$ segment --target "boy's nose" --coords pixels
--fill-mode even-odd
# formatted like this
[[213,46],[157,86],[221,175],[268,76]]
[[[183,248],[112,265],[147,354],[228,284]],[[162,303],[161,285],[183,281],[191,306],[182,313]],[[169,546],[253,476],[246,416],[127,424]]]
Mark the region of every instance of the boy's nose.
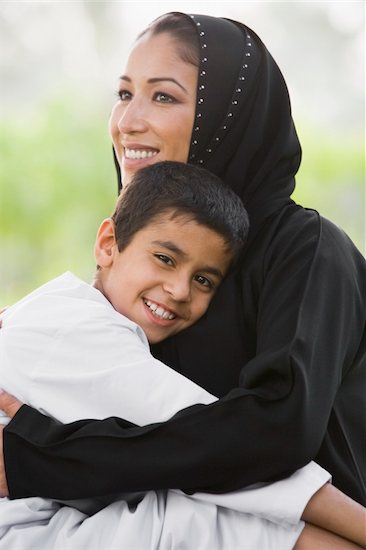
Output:
[[172,277],[170,280],[165,282],[164,286],[164,290],[171,295],[174,300],[178,302],[186,302],[190,301],[191,297],[191,280],[186,277]]

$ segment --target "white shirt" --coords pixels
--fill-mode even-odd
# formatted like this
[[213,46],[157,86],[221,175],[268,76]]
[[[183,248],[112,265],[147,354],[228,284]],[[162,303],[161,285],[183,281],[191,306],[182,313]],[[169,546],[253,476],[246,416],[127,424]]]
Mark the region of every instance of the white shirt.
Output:
[[[0,331],[0,386],[28,404],[63,422],[87,418],[121,417],[139,425],[167,420],[178,411],[196,403],[211,405],[217,399],[194,383],[151,356],[145,334],[140,327],[116,311],[105,297],[96,289],[68,272],[36,290],[10,308],[2,315],[3,327]],[[44,499],[35,498],[12,501],[0,498],[0,550],[7,548],[22,549],[39,548],[104,550],[114,548],[152,550],[171,548],[233,549],[238,548],[284,549],[293,547],[303,527],[300,517],[309,499],[331,476],[315,463],[311,463],[286,480],[259,487],[222,495],[200,494],[188,496],[179,491],[148,492],[135,509],[130,509],[126,500],[119,500],[89,517],[78,510]]]
[[143,425],[168,419],[178,411],[195,403],[211,404],[216,398],[197,385],[154,358],[151,354],[146,336],[140,327],[116,311],[100,291],[69,273],[65,274],[45,284],[8,309],[3,316],[3,327],[0,331],[0,385],[6,390],[16,395],[24,402],[65,423],[84,418],[100,419],[111,416],[120,416],[138,425]]

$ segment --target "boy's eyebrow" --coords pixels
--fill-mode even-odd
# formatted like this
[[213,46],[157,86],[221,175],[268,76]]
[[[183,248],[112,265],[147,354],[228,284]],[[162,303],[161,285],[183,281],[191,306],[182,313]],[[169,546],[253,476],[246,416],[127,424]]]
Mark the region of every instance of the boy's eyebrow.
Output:
[[188,256],[188,254],[179,247],[173,242],[171,241],[166,241],[156,240],[151,243],[154,245],[156,245],[164,247],[173,252],[179,256],[184,258]]
[[[147,80],[148,84],[152,84],[165,81],[172,82],[179,86],[184,92],[188,94],[188,92],[184,86],[178,82],[175,78],[169,77],[155,77]],[[120,75],[120,80],[126,81],[130,83],[132,82],[131,78],[126,75]]]
[[[182,258],[188,257],[188,253],[187,253],[177,246],[174,242],[170,241],[164,241],[156,240],[151,243],[155,245],[164,247]],[[208,265],[204,265],[201,269],[205,272],[209,273],[218,277],[221,279],[224,279],[224,276],[221,270],[216,267]]]

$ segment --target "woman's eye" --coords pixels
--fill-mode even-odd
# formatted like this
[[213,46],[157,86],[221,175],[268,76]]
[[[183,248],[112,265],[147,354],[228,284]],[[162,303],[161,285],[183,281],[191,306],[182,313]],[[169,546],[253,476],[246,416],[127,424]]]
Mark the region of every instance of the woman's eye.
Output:
[[160,92],[156,92],[154,95],[154,99],[159,102],[162,103],[176,103],[176,99],[172,96],[166,93]]
[[126,101],[131,99],[132,95],[129,91],[125,90],[119,90],[117,93],[117,95],[121,101]]
[[154,256],[163,263],[169,265],[174,265],[174,263],[172,259],[166,255],[162,254],[157,254]]
[[209,289],[214,289],[214,284],[207,278],[201,275],[196,275],[195,278],[196,281],[201,285],[208,288]]

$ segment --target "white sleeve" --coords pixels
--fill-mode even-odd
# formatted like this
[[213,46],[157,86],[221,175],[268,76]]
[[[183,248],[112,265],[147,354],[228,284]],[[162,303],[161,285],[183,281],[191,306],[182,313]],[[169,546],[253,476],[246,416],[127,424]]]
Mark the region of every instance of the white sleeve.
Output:
[[311,462],[304,467],[298,470],[294,474],[287,478],[279,481],[258,486],[251,486],[241,490],[224,494],[195,493],[192,497],[199,501],[216,504],[218,506],[244,513],[251,514],[287,527],[296,526],[300,521],[305,508],[310,499],[322,486],[331,481],[331,475],[315,462]]
[[47,358],[33,372],[31,383],[31,398],[33,406],[65,423],[75,420],[87,418],[99,419],[111,416],[121,417],[137,425],[142,425],[167,420],[180,410],[196,403],[209,404],[217,399],[196,384],[154,358],[147,345],[139,337],[136,331],[136,326],[116,313],[112,315],[107,311],[83,324],[69,325],[61,331]]
[[60,301],[59,296],[47,295],[33,303],[24,304],[20,314],[8,318],[0,334],[0,379],[2,387],[28,404],[64,423],[86,418],[100,419],[111,416],[117,416],[139,425],[167,420],[178,411],[196,403],[209,404],[217,399],[194,383],[157,360],[151,355],[146,339],[136,325],[103,303],[87,301],[82,305],[64,297]]
[[121,550],[173,550],[181,549],[220,550],[243,550],[243,548],[259,548],[263,550],[291,550],[303,528],[302,522],[288,529],[254,516],[219,507],[207,502],[199,502],[189,497],[172,492],[164,493],[148,492],[135,508],[129,508],[125,501],[117,501],[90,517],[72,508],[64,507],[45,499],[34,498],[11,501],[0,499],[0,550],[16,549],[21,550],[30,550],[45,548],[56,550]]

